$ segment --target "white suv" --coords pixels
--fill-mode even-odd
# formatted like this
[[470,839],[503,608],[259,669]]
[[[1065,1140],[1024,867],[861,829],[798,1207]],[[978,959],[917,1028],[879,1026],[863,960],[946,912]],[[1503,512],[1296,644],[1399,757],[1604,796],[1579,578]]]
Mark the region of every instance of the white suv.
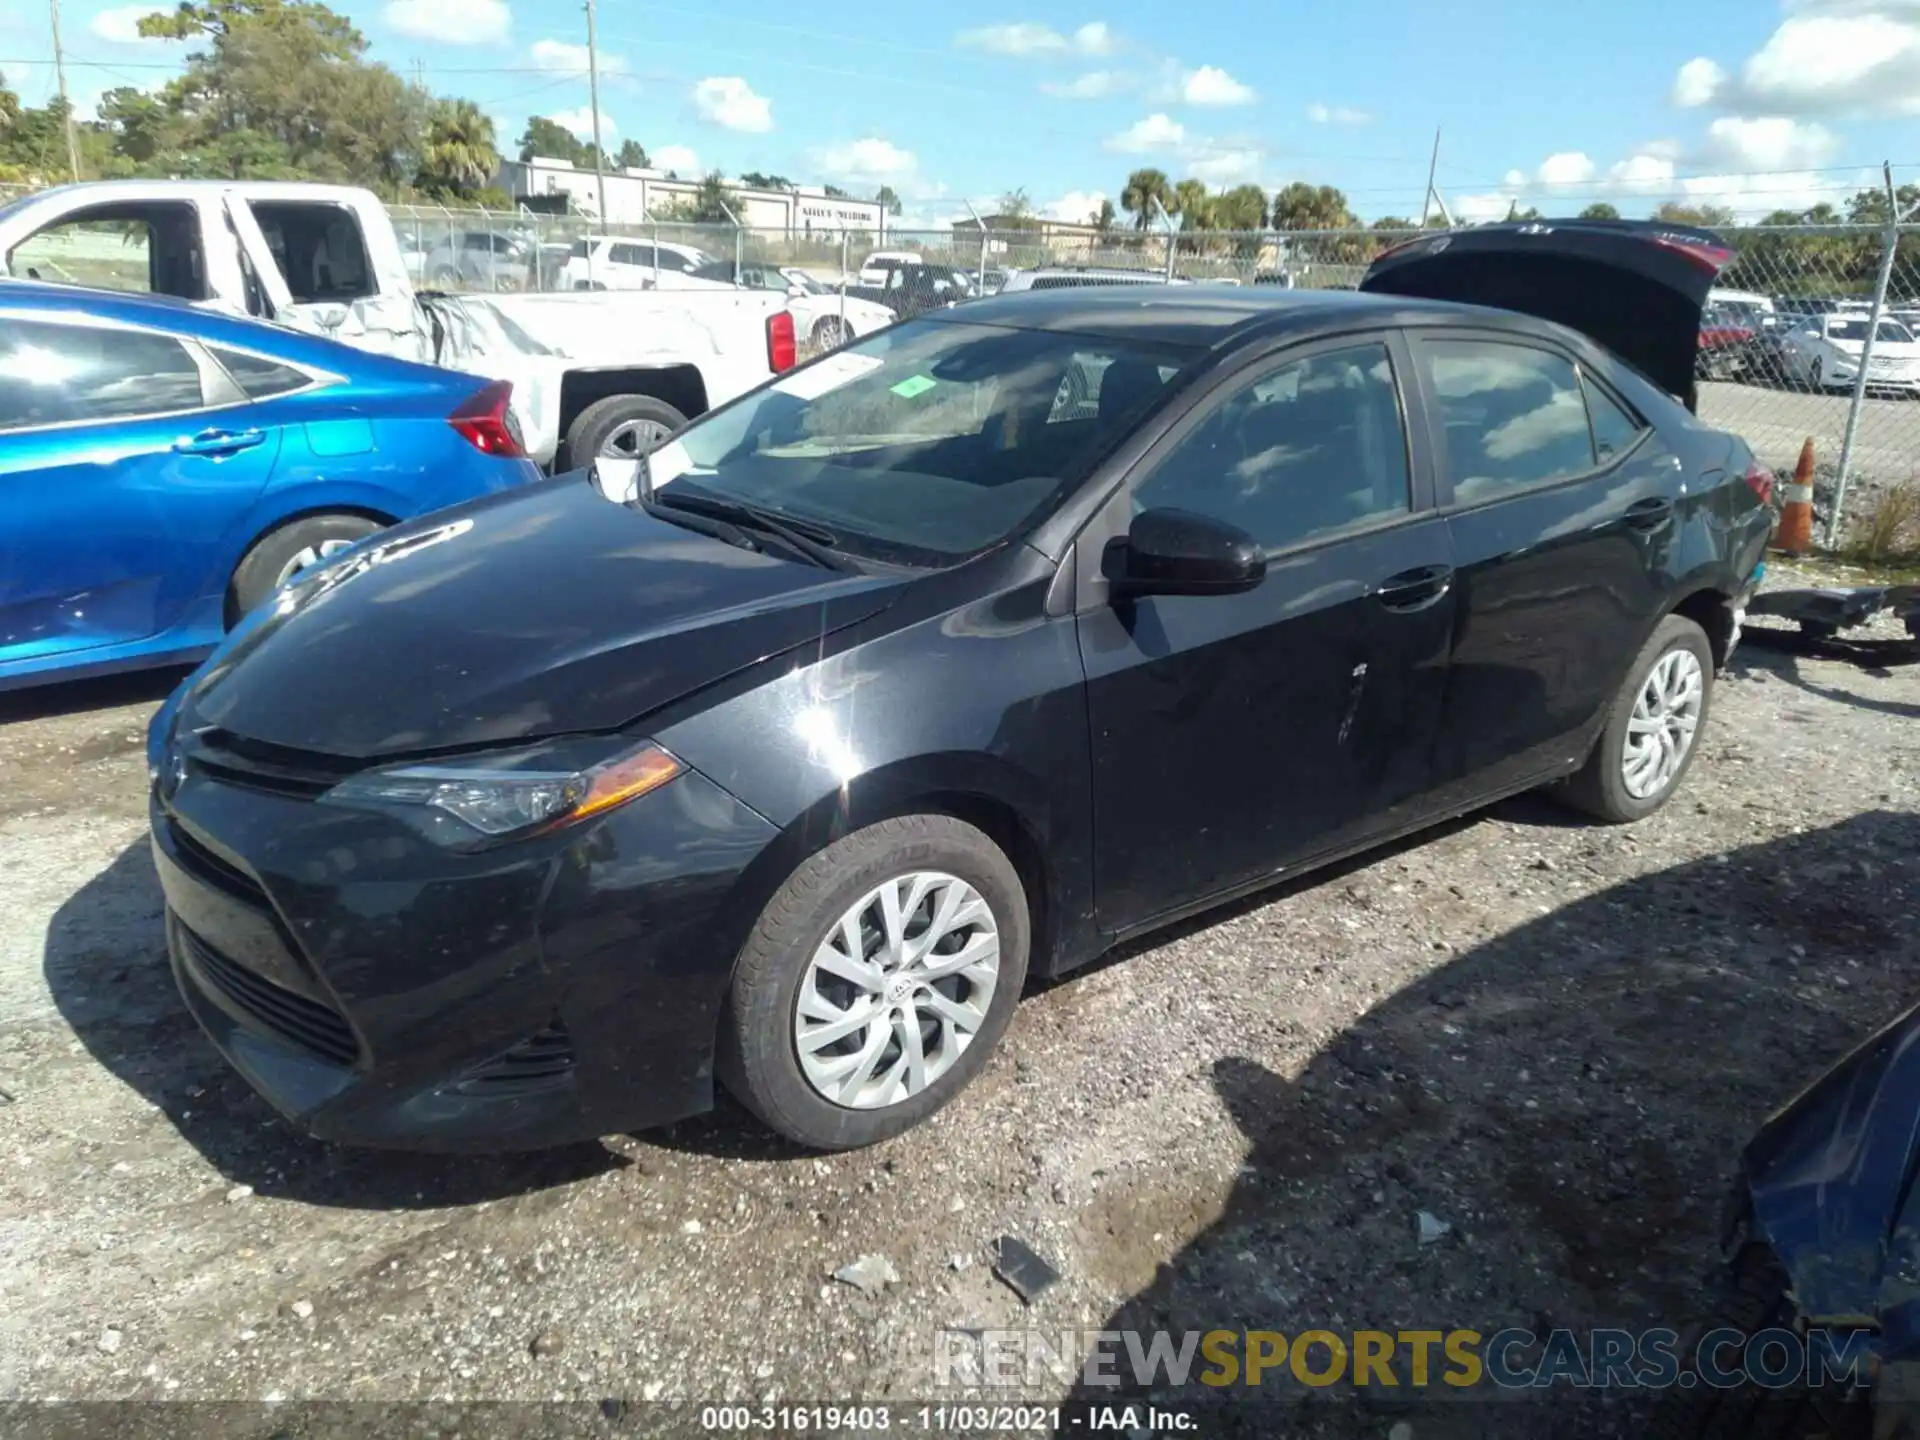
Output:
[[653,287],[658,274],[688,274],[713,261],[711,256],[696,247],[673,243],[603,236],[574,241],[568,260],[561,270],[561,284],[566,289],[640,289]]

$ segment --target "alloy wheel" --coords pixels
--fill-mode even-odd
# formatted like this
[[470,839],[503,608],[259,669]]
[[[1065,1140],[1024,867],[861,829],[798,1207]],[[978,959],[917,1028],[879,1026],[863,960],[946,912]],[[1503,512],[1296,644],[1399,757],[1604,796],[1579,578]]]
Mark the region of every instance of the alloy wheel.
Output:
[[1690,649],[1676,648],[1667,652],[1653,665],[1635,701],[1622,754],[1622,778],[1626,791],[1637,800],[1650,800],[1672,784],[1694,743],[1703,704],[1705,679],[1700,661]]
[[954,1066],[985,1024],[999,979],[1001,933],[990,906],[970,883],[941,871],[919,871],[891,878],[874,887],[843,913],[817,947],[799,985],[793,1020],[793,1039],[800,1068],[809,1085],[827,1101],[852,1109],[877,1109],[901,1103],[939,1081]]
[[304,547],[297,552],[283,565],[276,578],[274,588],[283,586],[304,571],[350,547],[357,541],[345,538],[330,538]]
[[601,458],[636,460],[649,454],[672,437],[671,428],[655,420],[643,419],[631,419],[620,423],[613,427],[602,440],[597,454]]

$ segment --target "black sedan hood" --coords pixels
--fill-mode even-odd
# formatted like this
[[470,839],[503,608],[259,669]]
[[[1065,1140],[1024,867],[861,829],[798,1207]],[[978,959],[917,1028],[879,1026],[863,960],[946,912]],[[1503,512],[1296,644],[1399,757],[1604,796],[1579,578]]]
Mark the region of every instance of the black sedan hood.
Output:
[[1474,227],[1415,240],[1376,258],[1360,284],[1363,291],[1482,305],[1529,314],[1580,331],[1625,360],[1670,394],[1691,397],[1703,307],[1717,275],[1734,256],[1711,232],[1651,222],[1537,221]]
[[740,669],[818,639],[887,607],[902,582],[829,570],[738,547],[609,501],[579,475],[522,488],[398,528],[281,594],[274,613],[248,627],[206,667],[183,700],[182,724],[288,750],[364,761],[616,728]]

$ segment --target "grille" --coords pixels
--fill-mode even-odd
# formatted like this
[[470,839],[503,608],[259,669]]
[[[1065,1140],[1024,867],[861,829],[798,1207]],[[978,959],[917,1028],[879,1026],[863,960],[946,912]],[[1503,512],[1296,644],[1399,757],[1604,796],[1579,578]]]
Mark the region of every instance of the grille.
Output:
[[337,1065],[352,1065],[358,1057],[359,1045],[345,1019],[329,1006],[293,992],[258,975],[208,945],[183,926],[178,927],[187,962],[204,987],[219,994],[265,1030]]
[[186,757],[197,770],[222,782],[276,794],[302,798],[316,797],[358,768],[353,762],[257,741],[216,728],[198,731],[187,745]]
[[544,1088],[565,1082],[571,1077],[575,1063],[574,1048],[564,1023],[557,1019],[546,1027],[499,1056],[471,1070],[456,1087],[466,1094],[488,1094]]
[[264,889],[248,874],[224,859],[191,836],[181,825],[169,823],[168,829],[174,850],[183,868],[215,888],[258,909],[272,913],[272,908]]

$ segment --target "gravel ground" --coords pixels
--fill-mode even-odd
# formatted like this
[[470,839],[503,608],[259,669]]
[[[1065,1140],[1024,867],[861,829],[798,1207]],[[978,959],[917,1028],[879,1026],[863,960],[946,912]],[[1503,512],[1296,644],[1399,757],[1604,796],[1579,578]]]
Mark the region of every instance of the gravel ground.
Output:
[[[330,1150],[293,1134],[226,1068],[184,1015],[162,962],[158,892],[145,851],[141,731],[167,679],[59,689],[0,729],[0,1188],[0,1399],[409,1400],[870,1400],[933,1396],[932,1335],[938,1326],[1319,1328],[1680,1323],[1701,1307],[1732,1160],[1764,1115],[1920,990],[1920,665],[1876,667],[1747,647],[1717,692],[1714,717],[1682,796],[1637,828],[1598,830],[1531,796],[1166,934],[1026,1000],[1000,1055],[970,1092],[922,1130],[872,1151],[820,1160],[774,1145],[733,1108],[673,1129],[540,1156],[447,1160]],[[1007,1231],[1025,1237],[1063,1276],[1029,1309],[991,1276],[984,1248]],[[860,1255],[884,1256],[899,1277],[870,1295],[830,1277]],[[1319,1424],[1384,1437],[1391,1415],[1321,1407]],[[1416,1239],[1421,1210],[1453,1227],[1439,1244]]]

